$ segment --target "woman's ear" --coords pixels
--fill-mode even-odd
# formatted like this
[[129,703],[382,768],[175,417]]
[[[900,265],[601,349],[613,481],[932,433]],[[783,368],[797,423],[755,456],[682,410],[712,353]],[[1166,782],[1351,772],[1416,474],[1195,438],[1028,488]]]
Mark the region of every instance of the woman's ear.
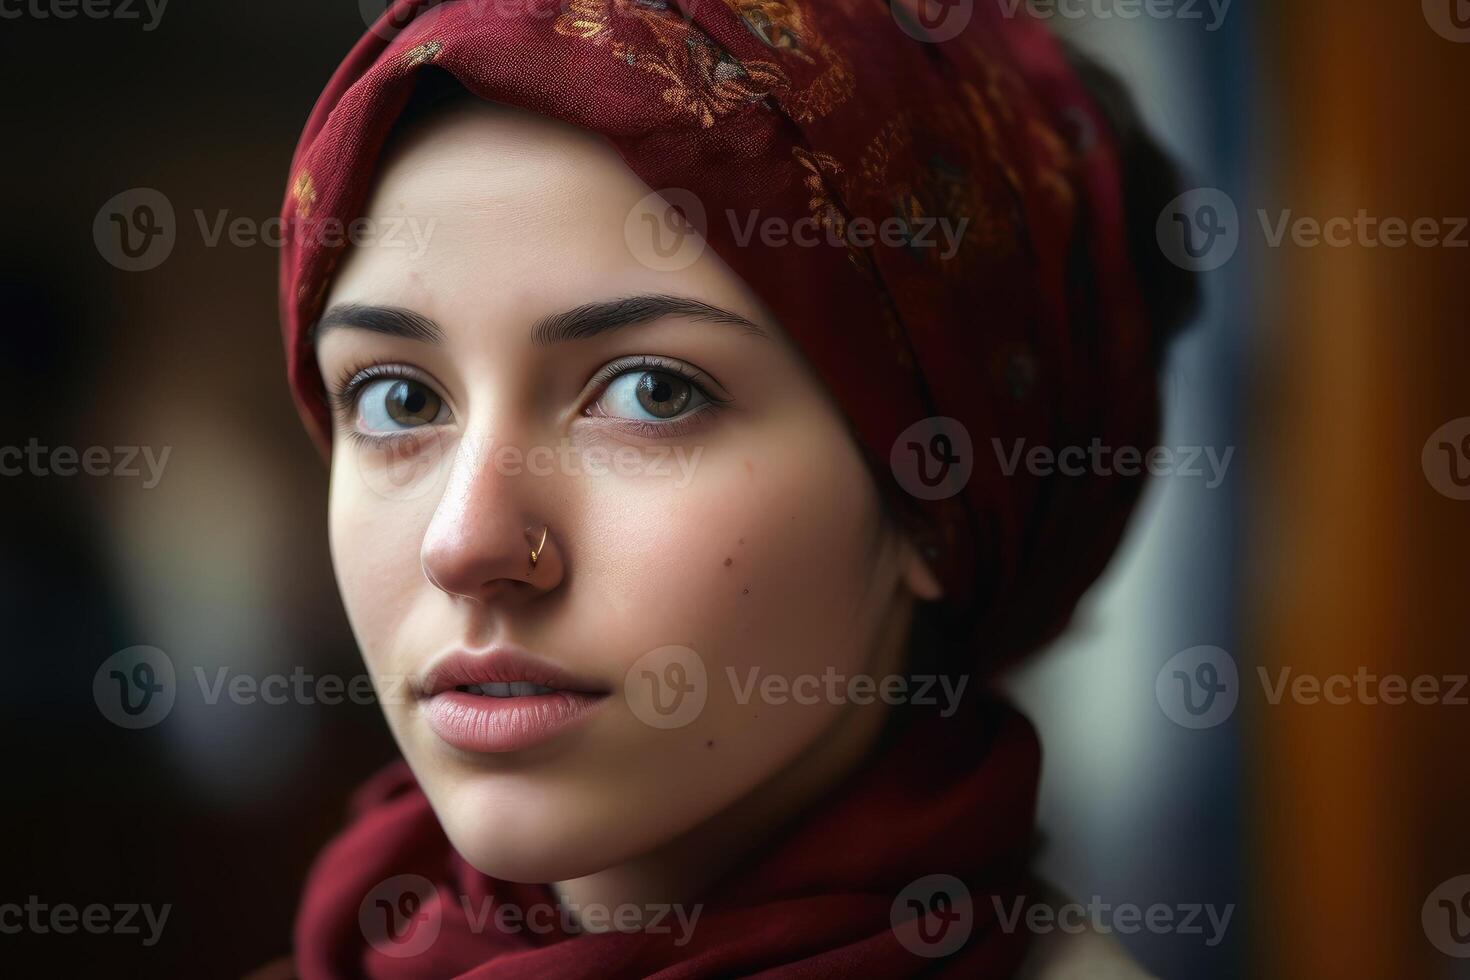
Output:
[[922,556],[920,550],[906,534],[903,541],[902,566],[902,578],[909,591],[922,601],[936,601],[944,597],[943,588],[937,576]]

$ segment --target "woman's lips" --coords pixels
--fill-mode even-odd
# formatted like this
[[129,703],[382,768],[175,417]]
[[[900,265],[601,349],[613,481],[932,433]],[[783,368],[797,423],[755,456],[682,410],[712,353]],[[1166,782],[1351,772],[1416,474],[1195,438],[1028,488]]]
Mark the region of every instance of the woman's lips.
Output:
[[450,745],[466,751],[492,753],[513,752],[537,745],[575,725],[606,701],[609,691],[587,680],[573,676],[518,649],[501,647],[478,653],[456,651],[436,661],[416,686],[426,723],[437,736]]
[[424,705],[424,717],[430,729],[448,744],[472,752],[513,752],[539,744],[575,724],[603,703],[607,695],[561,690],[552,693],[505,697],[496,697],[460,690],[450,690],[432,696]]

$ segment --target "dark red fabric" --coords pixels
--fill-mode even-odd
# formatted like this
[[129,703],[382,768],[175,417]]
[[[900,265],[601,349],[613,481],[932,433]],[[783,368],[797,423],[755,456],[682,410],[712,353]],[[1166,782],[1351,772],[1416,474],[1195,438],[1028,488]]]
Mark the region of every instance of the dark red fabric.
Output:
[[[989,671],[1056,635],[1115,547],[1142,480],[1104,472],[1073,476],[1004,471],[994,447],[1152,446],[1157,426],[1156,347],[1126,252],[1117,147],[1047,29],[1004,3],[976,0],[968,26],[954,39],[928,44],[899,29],[891,5],[880,0],[571,0],[558,3],[398,0],[345,59],[312,112],[291,165],[281,269],[282,318],[291,388],[312,436],[329,452],[330,426],[309,335],[345,246],[339,232],[365,205],[379,153],[426,66],[446,71],[475,96],[523,107],[602,134],[650,188],[690,191],[704,207],[708,243],[758,293],[827,384],[849,419],[881,488],[912,527],[944,582],[964,666]],[[900,975],[942,967],[957,976],[1007,976],[1019,954],[1017,937],[995,930],[990,896],[1007,888],[1030,835],[1038,752],[1026,723],[1006,713],[995,739],[957,737],[954,720],[922,726],[741,878],[711,897],[694,949],[671,950],[651,936],[583,936],[522,948],[501,937],[456,932],[452,902],[444,908],[445,935],[426,958],[402,962],[375,954],[355,919],[365,890],[386,876],[418,868],[447,897],[503,889],[455,859],[421,793],[412,788],[376,801],[315,868],[296,930],[303,976],[476,974],[521,977],[580,975],[605,962],[610,975],[719,976],[770,970],[785,976]],[[888,906],[902,884],[929,871],[965,877],[976,899],[976,936],[957,958],[938,965],[907,952],[887,927]],[[849,228],[856,219],[970,219],[958,253],[909,247],[794,247],[738,242],[726,212]],[[926,502],[906,493],[888,462],[899,434],[933,416],[957,420],[973,440],[973,475],[957,495]]]
[[[844,976],[994,978],[1011,976],[1025,952],[1025,931],[1001,927],[1025,885],[1040,752],[1032,727],[1012,709],[992,704],[945,720],[934,714],[916,723],[870,765],[712,892],[691,901],[703,905],[688,942],[677,946],[674,934],[501,931],[485,913],[487,899],[524,908],[557,901],[547,886],[500,882],[476,872],[456,854],[404,763],[391,766],[358,794],[354,825],[323,852],[312,870],[296,925],[296,961],[303,980],[364,976],[389,980],[466,975],[504,980],[545,977],[708,978],[758,975],[788,978]],[[922,957],[903,944],[891,924],[891,909],[907,885],[928,874],[954,875],[969,891],[973,924],[963,948],[944,958]],[[370,936],[359,916],[365,899],[383,894],[381,883],[408,873],[433,882],[433,895],[415,910],[436,922],[437,936],[421,951],[398,957],[391,939]]]

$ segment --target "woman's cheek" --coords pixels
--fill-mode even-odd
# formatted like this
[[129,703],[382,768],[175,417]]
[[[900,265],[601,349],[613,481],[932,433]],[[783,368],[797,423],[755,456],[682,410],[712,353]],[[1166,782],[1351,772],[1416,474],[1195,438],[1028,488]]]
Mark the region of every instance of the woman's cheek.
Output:
[[[334,453],[332,483],[329,498],[329,532],[333,565],[348,617],[366,662],[376,672],[395,668],[385,661],[395,648],[395,638],[407,620],[423,580],[420,557],[423,533],[433,503],[418,499],[394,500],[374,491],[351,462],[351,447]],[[408,651],[421,657],[423,651]]]
[[765,682],[780,690],[804,675],[820,675],[828,666],[848,674],[860,669],[863,651],[853,618],[865,595],[866,550],[876,518],[876,502],[851,489],[871,479],[837,432],[807,432],[797,425],[784,427],[781,438],[748,437],[705,447],[693,480],[655,493],[628,482],[598,508],[609,522],[593,536],[608,551],[595,566],[610,569],[607,610],[622,611],[612,632],[632,642],[619,644],[626,672],[645,653],[664,645],[687,646],[700,656],[708,684],[707,722],[716,728],[746,727],[757,716],[775,731],[791,726],[805,729],[828,717],[828,712],[784,698],[779,704],[763,694]]

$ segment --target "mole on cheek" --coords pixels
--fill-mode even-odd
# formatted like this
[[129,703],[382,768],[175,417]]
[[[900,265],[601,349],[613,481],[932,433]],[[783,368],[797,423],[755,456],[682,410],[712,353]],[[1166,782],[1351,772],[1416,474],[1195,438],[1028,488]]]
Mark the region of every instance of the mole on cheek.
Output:
[[724,560],[724,564],[727,568],[732,565],[733,561],[732,557],[728,557]]

